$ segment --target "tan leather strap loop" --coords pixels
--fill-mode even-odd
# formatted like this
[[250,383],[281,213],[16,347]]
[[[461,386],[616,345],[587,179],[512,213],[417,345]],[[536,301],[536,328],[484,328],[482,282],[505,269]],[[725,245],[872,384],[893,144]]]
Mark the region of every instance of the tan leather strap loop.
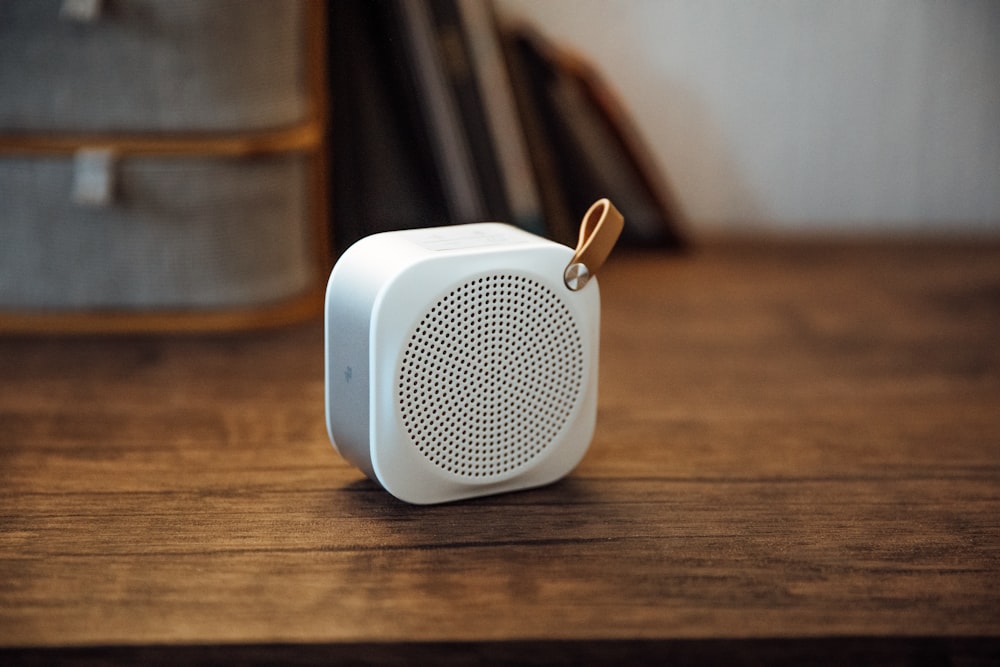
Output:
[[613,248],[624,226],[624,218],[614,205],[605,197],[593,203],[582,220],[578,242],[574,255],[564,272],[564,280],[568,288],[575,291],[583,288],[591,277],[595,275],[603,265]]

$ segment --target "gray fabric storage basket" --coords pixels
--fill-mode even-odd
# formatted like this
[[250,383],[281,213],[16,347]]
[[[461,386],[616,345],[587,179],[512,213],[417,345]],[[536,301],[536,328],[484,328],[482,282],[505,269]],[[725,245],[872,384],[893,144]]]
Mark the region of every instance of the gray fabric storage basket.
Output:
[[0,309],[204,309],[262,305],[288,298],[314,287],[318,273],[314,215],[310,193],[310,158],[306,153],[292,152],[249,157],[175,156],[130,156],[118,162],[116,196],[107,207],[88,207],[73,203],[74,163],[72,156],[0,155],[0,201],[3,207],[0,228]]
[[133,0],[103,3],[105,11],[90,23],[60,18],[61,0],[1,0],[0,5],[0,132],[156,132],[249,131],[290,125],[304,121],[311,111],[306,51],[303,47],[306,13],[302,1],[278,0]]

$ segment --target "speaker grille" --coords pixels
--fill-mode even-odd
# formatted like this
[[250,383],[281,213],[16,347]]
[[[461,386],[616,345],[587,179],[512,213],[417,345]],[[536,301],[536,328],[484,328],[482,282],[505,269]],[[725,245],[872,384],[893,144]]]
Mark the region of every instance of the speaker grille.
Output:
[[530,276],[508,273],[486,275],[465,282],[439,299],[423,316],[406,346],[398,377],[398,403],[402,420],[412,442],[429,461],[440,468],[468,480],[483,482],[515,473],[543,453],[565,425],[581,396],[585,355],[579,329],[565,301],[548,287]]

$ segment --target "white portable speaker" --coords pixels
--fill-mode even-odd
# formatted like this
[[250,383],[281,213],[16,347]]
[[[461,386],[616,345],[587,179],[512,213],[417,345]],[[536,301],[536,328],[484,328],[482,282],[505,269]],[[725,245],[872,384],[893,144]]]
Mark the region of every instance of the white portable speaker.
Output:
[[437,503],[545,485],[569,473],[586,453],[596,425],[600,300],[595,274],[621,232],[622,218],[607,199],[598,201],[584,219],[577,251],[502,223],[483,223],[380,233],[362,239],[345,251],[330,274],[325,304],[326,422],[334,449],[398,499],[417,504]]

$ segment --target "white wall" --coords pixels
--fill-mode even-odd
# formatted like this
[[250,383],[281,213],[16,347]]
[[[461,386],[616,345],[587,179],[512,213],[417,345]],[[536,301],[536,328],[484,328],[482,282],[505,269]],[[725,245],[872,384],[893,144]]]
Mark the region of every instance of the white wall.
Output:
[[618,90],[698,230],[779,230],[1000,233],[1000,0],[498,0],[501,13],[529,19],[546,35],[587,55]]

